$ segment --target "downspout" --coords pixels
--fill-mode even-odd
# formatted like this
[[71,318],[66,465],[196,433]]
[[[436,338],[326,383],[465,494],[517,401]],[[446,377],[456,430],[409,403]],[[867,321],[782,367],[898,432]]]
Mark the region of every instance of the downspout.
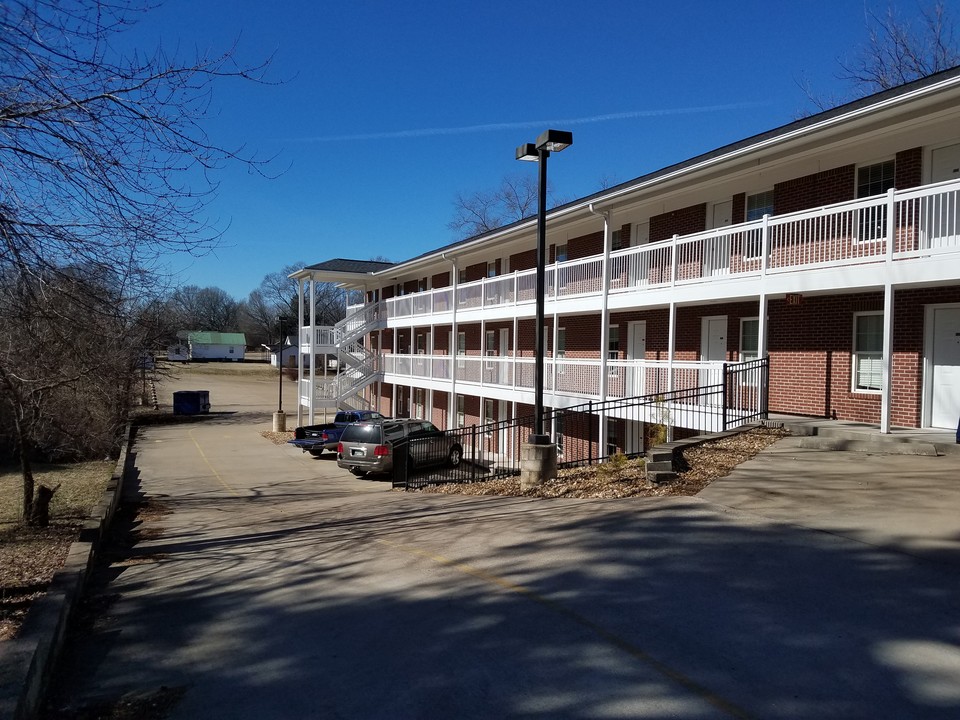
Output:
[[[603,283],[600,335],[600,369],[599,398],[602,403],[607,399],[608,389],[608,354],[607,350],[609,343],[609,312],[608,301],[610,282],[609,261],[612,242],[612,231],[610,221],[611,214],[609,210],[601,211],[596,210],[593,203],[589,203],[588,208],[590,213],[603,219],[604,223],[604,232],[602,270]],[[602,411],[599,415],[598,439],[599,437],[598,457],[602,455],[607,446],[607,423],[606,412]]]
[[441,257],[451,263],[452,315],[450,346],[447,350],[450,354],[450,391],[448,399],[448,419],[447,424],[448,428],[453,427],[456,420],[456,359],[458,348],[458,330],[457,311],[459,303],[458,294],[458,269],[456,257],[448,257],[446,253],[441,253]]

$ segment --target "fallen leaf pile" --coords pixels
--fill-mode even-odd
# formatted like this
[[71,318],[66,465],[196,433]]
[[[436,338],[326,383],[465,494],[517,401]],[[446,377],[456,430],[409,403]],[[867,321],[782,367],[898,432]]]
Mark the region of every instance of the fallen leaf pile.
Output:
[[70,545],[76,538],[80,525],[52,525],[46,528],[16,528],[4,531],[0,539],[0,641],[13,637],[24,619],[32,601],[43,595],[55,571],[63,565]]
[[688,469],[678,474],[677,480],[661,484],[647,482],[643,459],[628,459],[621,457],[608,463],[560,471],[556,479],[526,491],[521,491],[519,477],[514,477],[472,483],[435,485],[420,489],[424,493],[475,495],[501,495],[537,498],[621,498],[643,496],[694,495],[715,479],[725,476],[736,466],[752,457],[787,434],[783,429],[762,427],[688,448],[682,456]]

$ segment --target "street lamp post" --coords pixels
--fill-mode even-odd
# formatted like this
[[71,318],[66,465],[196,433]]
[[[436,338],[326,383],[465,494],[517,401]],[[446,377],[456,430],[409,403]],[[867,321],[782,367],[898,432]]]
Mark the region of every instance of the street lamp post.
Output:
[[283,367],[283,361],[282,354],[284,343],[284,323],[289,319],[285,316],[281,315],[277,317],[279,325],[279,332],[280,338],[278,344],[277,355],[277,363],[279,380],[278,383],[278,410],[274,417],[274,432],[284,432],[286,428],[285,416],[282,407],[282,383],[283,377],[282,373]]
[[543,132],[534,143],[527,143],[516,148],[516,159],[539,162],[536,274],[535,392],[535,408],[534,433],[528,438],[531,445],[549,445],[549,434],[544,432],[543,419],[544,358],[545,354],[544,336],[545,290],[547,160],[551,152],[559,152],[570,146],[573,141],[571,132],[550,129]]

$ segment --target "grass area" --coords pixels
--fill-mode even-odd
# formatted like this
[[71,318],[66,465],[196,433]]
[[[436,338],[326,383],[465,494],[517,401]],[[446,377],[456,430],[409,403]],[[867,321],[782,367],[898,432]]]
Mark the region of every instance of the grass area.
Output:
[[55,573],[62,565],[70,545],[76,539],[79,528],[100,499],[116,465],[115,460],[72,464],[38,464],[34,469],[36,485],[60,486],[52,500],[50,510],[50,526],[46,528],[27,528],[20,525],[22,514],[22,477],[18,466],[0,465],[0,640],[13,637],[23,620],[32,601],[43,593]]
[[176,376],[210,375],[229,376],[236,376],[240,375],[256,377],[271,377],[276,378],[278,370],[267,362],[205,362],[177,363],[160,361],[157,368],[161,374],[166,373]]

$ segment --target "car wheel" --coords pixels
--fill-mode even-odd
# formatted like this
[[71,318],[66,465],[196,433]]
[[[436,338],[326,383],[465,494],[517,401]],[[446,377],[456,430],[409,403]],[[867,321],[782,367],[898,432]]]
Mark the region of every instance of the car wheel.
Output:
[[457,467],[460,465],[462,458],[462,448],[458,445],[454,445],[451,449],[448,456],[448,462],[451,467]]
[[362,477],[366,475],[368,473],[365,471],[360,469],[354,468],[349,471],[353,474],[358,477]]
[[311,449],[308,451],[311,456],[315,457],[319,457],[321,456],[323,452],[323,448],[319,448],[321,449]]

